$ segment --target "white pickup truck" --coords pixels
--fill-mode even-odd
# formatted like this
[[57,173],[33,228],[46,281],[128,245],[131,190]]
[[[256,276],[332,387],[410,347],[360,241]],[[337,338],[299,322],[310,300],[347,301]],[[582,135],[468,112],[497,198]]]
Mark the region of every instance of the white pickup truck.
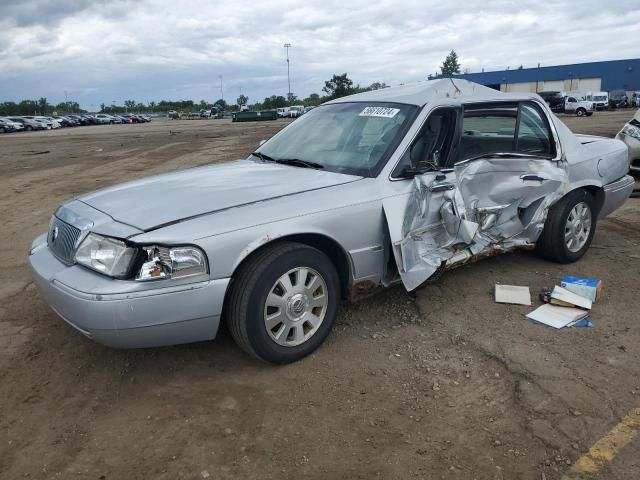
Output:
[[592,116],[594,109],[594,103],[583,99],[572,96],[566,96],[564,103],[564,113],[574,113],[578,116]]

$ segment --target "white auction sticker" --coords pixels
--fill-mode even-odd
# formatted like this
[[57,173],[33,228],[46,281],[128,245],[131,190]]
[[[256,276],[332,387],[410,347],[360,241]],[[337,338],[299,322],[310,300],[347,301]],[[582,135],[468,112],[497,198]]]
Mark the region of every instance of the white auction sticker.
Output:
[[363,110],[358,116],[380,117],[387,118],[393,118],[401,109],[386,107],[381,107],[367,106]]

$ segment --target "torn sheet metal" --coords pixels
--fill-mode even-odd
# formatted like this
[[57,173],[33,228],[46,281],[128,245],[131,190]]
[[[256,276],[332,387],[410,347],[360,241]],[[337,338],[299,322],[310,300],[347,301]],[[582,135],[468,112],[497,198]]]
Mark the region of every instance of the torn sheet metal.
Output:
[[423,283],[443,265],[450,268],[477,258],[533,245],[542,231],[549,207],[566,193],[567,177],[566,170],[562,163],[545,160],[515,157],[510,158],[483,159],[457,164],[453,171],[445,174],[427,174],[414,177],[414,189],[409,197],[395,197],[385,200],[383,205],[388,222],[395,261],[404,285],[410,291]]

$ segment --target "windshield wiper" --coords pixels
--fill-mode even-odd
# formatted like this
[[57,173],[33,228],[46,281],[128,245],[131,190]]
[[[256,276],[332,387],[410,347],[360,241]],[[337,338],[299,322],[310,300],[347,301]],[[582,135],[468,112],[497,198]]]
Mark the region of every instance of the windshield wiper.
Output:
[[289,159],[276,159],[272,160],[277,163],[305,168],[322,169],[324,168],[324,165],[315,162],[294,158]]
[[264,161],[268,161],[283,164],[306,168],[323,169],[324,165],[314,162],[295,158],[287,159],[274,158],[267,155],[261,152],[257,151],[250,154]]
[[253,152],[252,151],[251,155],[257,157],[262,160],[265,161],[276,161],[275,159],[261,152],[257,151]]

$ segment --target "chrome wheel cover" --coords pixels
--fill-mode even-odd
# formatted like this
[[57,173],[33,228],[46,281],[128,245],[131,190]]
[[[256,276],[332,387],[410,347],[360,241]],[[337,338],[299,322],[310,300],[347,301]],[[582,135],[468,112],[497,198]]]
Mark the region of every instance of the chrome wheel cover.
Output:
[[305,342],[315,334],[325,318],[328,306],[328,292],[326,283],[321,275],[314,269],[307,267],[297,267],[279,277],[269,291],[264,308],[264,322],[266,330],[273,341],[282,346],[293,347]]
[[564,233],[565,243],[569,251],[573,253],[577,252],[582,249],[587,242],[591,230],[592,216],[590,207],[584,202],[580,202],[573,207],[568,216],[566,221]]

